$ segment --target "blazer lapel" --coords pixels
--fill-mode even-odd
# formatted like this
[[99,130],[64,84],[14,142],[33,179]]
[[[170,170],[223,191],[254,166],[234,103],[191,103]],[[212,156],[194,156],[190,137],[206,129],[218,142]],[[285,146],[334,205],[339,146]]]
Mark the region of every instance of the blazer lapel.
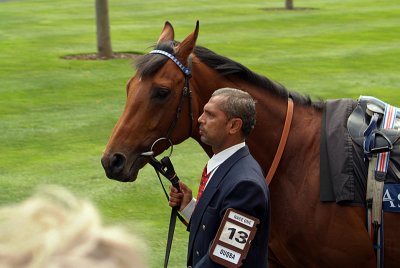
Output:
[[236,152],[219,166],[211,178],[204,191],[202,194],[201,198],[197,204],[190,221],[190,229],[192,234],[189,241],[189,252],[191,252],[191,248],[196,235],[204,213],[208,205],[217,191],[220,184],[225,178],[226,175],[233,165],[240,159],[250,154],[247,145]]

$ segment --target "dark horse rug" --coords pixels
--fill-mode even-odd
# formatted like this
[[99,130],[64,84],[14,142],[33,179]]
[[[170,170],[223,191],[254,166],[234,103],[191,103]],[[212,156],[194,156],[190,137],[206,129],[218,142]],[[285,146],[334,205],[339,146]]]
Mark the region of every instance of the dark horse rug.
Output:
[[[366,202],[367,179],[368,169],[368,159],[365,158],[363,147],[363,128],[366,128],[371,117],[367,114],[361,114],[365,109],[366,104],[361,101],[355,101],[350,99],[327,100],[322,119],[321,135],[320,172],[321,178],[320,201],[327,202],[335,201],[339,204],[349,204],[365,206]],[[399,183],[398,175],[398,170],[400,170],[400,153],[399,130],[391,130],[389,140],[393,143],[393,147],[390,153],[390,164],[386,176],[385,183]],[[359,137],[351,136],[347,126],[349,117],[354,112],[358,112],[357,116],[362,118],[363,122],[358,122],[355,127],[359,128]]]

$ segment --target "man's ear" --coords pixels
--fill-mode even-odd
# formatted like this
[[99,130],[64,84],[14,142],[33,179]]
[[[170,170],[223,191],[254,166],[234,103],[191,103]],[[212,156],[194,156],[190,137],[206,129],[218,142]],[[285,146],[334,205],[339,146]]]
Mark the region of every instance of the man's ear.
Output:
[[241,131],[241,130],[243,123],[242,119],[238,118],[233,118],[231,119],[230,120],[230,134],[234,134]]

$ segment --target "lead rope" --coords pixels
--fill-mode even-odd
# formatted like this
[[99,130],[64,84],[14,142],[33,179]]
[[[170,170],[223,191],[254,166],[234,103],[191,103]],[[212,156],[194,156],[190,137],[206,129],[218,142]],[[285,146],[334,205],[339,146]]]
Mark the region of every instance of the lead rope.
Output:
[[[150,163],[154,168],[164,192],[169,201],[169,197],[161,180],[160,173],[168,179],[171,183],[173,187],[175,187],[180,193],[179,179],[168,156],[162,158],[161,162],[152,157]],[[174,206],[171,211],[169,228],[168,233],[166,249],[164,261],[164,268],[168,267],[169,258],[172,245],[173,238],[176,222],[176,216],[181,220],[181,222],[187,226],[188,224],[184,219],[178,212],[179,206]]]
[[[169,196],[162,181],[160,176],[160,172],[157,172],[159,171],[155,169],[157,176],[161,186],[162,186],[163,191],[166,197],[167,201],[169,201]],[[188,223],[183,216],[178,213],[177,216],[183,225],[184,224],[187,228],[188,224]]]

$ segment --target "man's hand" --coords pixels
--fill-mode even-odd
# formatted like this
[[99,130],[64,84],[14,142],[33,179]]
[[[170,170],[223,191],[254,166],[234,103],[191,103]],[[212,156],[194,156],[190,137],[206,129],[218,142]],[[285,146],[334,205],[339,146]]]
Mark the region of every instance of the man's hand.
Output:
[[170,188],[170,192],[169,205],[172,207],[179,206],[179,211],[180,211],[186,207],[192,199],[192,190],[185,185],[185,184],[180,181],[179,183],[181,192],[178,192],[178,191],[175,187],[171,186]]

